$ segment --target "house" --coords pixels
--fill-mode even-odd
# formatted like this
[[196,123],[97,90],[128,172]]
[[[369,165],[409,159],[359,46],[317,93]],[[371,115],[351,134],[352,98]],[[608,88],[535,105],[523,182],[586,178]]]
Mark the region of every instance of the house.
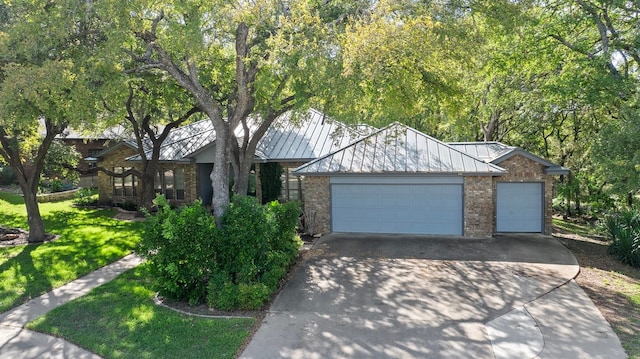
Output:
[[549,233],[551,229],[552,176],[569,172],[565,169],[521,149],[495,142],[487,143],[444,143],[402,124],[395,123],[366,136],[335,152],[323,156],[296,169],[293,174],[304,177],[305,195],[305,214],[316,232],[350,232],[461,235],[467,237],[484,237],[499,232],[520,232]]
[[[283,186],[281,200],[301,200],[304,204],[306,226],[315,233],[341,232],[406,233],[484,237],[499,232],[522,232],[549,233],[551,226],[551,207],[553,176],[568,173],[568,170],[521,149],[496,142],[478,143],[444,143],[398,122],[382,129],[352,128],[327,118],[319,111],[311,110],[293,125],[289,113],[278,119],[257,146],[255,161],[256,188],[260,188],[260,169],[264,164],[277,162],[285,169],[281,179]],[[212,168],[215,133],[209,119],[176,129],[162,146],[159,174],[156,178],[156,190],[175,203],[187,203],[199,198],[210,202],[212,195],[209,174]],[[117,172],[141,165],[134,141],[124,141],[99,153],[99,164]],[[134,176],[114,178],[101,174],[99,178],[100,199],[118,202],[134,199],[139,184]]]
[[[362,136],[368,128],[351,128],[341,123],[328,118],[318,111],[311,109],[305,115],[291,119],[292,113],[286,113],[276,120],[263,137],[256,148],[255,169],[257,196],[261,199],[260,186],[260,168],[263,163],[278,163],[283,167],[281,200],[303,200],[303,181],[298,177],[291,174],[296,167],[328,153],[335,151]],[[215,133],[211,121],[207,119],[184,126],[172,131],[161,147],[159,163],[159,172],[155,179],[156,192],[164,194],[167,199],[176,204],[189,203],[199,198],[206,204],[211,203],[212,193],[211,181],[209,177],[212,170],[215,146]],[[127,140],[110,147],[97,154],[95,160],[99,166],[121,173],[130,168],[141,169],[141,160],[135,141]],[[98,179],[100,202],[120,202],[135,201],[140,185],[135,175],[117,179],[100,172]],[[150,157],[150,147],[144,150]]]

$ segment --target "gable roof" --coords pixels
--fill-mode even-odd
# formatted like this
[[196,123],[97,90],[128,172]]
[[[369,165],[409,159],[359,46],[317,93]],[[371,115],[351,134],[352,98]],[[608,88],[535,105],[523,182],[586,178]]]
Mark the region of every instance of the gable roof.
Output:
[[520,155],[544,166],[546,174],[558,175],[569,174],[569,169],[555,164],[547,160],[533,154],[521,148],[513,146],[509,146],[499,142],[456,142],[447,144],[452,147],[467,153],[488,163],[498,164],[516,155]]
[[372,173],[399,174],[417,173],[432,174],[447,174],[500,175],[505,174],[506,170],[493,164],[485,162],[405,125],[396,122],[365,137],[339,150],[324,156],[299,167],[293,173],[297,175],[356,174]]

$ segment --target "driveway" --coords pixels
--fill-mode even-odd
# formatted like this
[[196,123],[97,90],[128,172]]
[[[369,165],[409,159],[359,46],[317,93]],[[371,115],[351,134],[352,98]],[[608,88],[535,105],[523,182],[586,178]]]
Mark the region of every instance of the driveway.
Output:
[[[273,303],[260,328],[240,358],[404,358],[599,357],[625,357],[618,339],[585,294],[571,279],[577,275],[579,268],[573,255],[554,238],[541,236],[504,236],[486,239],[447,238],[408,236],[346,235],[333,234],[319,239]],[[560,309],[564,303],[574,303]],[[603,351],[602,346],[613,348]]]

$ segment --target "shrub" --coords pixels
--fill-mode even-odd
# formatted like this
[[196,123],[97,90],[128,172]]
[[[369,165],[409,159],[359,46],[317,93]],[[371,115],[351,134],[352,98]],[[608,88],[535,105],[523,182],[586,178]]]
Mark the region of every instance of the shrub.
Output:
[[618,212],[611,213],[605,216],[600,224],[611,243],[609,247],[609,252],[615,257],[622,262],[633,266],[640,267],[640,210],[627,210]]
[[237,308],[242,309],[255,309],[261,307],[269,298],[296,258],[301,242],[296,233],[297,218],[300,211],[298,203],[290,203],[283,205],[276,202],[264,206],[259,204],[254,197],[236,196],[222,218],[223,229],[216,228],[214,219],[200,202],[173,210],[166,199],[160,196],[156,200],[158,210],[155,216],[149,215],[138,251],[141,256],[147,258],[156,278],[156,286],[161,295],[180,300],[188,300],[192,305],[206,300],[208,305],[225,310]]
[[297,219],[301,209],[297,203],[280,204],[276,201],[264,206],[260,205],[255,198],[243,196],[234,197],[232,203],[223,216],[223,229],[217,245],[217,274],[210,284],[207,301],[210,306],[224,309],[230,305],[237,308],[254,309],[261,307],[278,285],[297,256],[301,243],[296,233]]
[[214,241],[217,236],[217,231],[214,220],[200,201],[173,211],[165,197],[160,196],[155,200],[158,207],[156,215],[152,216],[148,214],[142,239],[138,247],[137,252],[149,261],[156,281],[156,285],[161,295],[180,300],[188,300],[190,304],[202,303],[206,297],[210,273],[215,260]]
[[96,191],[92,189],[88,188],[82,188],[75,193],[74,196],[75,197],[73,201],[76,206],[93,206],[98,204],[98,197]]
[[0,185],[9,185],[14,183],[15,181],[15,175],[13,170],[10,166],[6,166],[0,165]]

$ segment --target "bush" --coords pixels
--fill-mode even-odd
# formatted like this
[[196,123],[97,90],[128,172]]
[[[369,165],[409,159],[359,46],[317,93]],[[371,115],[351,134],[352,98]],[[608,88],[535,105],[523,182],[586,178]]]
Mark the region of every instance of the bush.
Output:
[[77,206],[94,206],[98,204],[98,197],[96,191],[92,189],[88,188],[82,188],[75,193],[73,203]]
[[604,217],[600,225],[611,242],[609,248],[609,252],[619,260],[624,263],[628,264],[632,266],[640,267],[640,210],[627,210],[608,214]]
[[211,269],[215,260],[214,241],[217,236],[217,231],[214,220],[200,201],[173,211],[165,197],[160,196],[155,200],[158,207],[157,214],[153,216],[148,214],[142,239],[138,247],[137,252],[149,261],[156,281],[156,285],[161,295],[180,300],[187,300],[192,304],[202,303],[206,296]]
[[211,281],[207,301],[210,306],[226,310],[230,304],[235,308],[256,309],[263,305],[295,260],[301,243],[296,233],[297,218],[300,212],[299,204],[293,203],[281,204],[277,202],[272,202],[264,206],[260,205],[254,197],[236,196],[222,218],[223,229],[216,246],[217,263],[215,280]]
[[0,185],[9,185],[14,183],[16,179],[15,178],[15,174],[13,170],[10,166],[6,166],[0,165]]
[[159,210],[155,216],[149,215],[138,251],[140,255],[148,259],[155,276],[157,288],[161,295],[195,304],[205,301],[211,306],[224,310],[235,309],[256,309],[261,307],[270,297],[296,258],[301,242],[296,233],[297,220],[300,210],[299,205],[295,203],[280,204],[275,202],[262,206],[252,197],[235,197],[222,219],[223,229],[216,228],[214,219],[200,202],[172,211],[167,200],[160,196],[155,200]]

